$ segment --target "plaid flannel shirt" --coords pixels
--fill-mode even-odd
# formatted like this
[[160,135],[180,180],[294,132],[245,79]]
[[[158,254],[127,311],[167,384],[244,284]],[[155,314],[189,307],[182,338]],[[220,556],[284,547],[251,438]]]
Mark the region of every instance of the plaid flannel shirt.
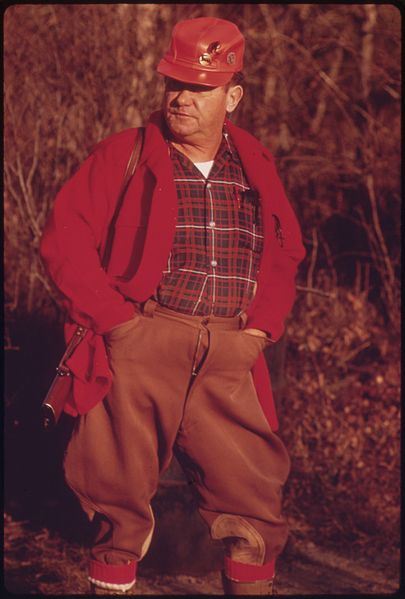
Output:
[[155,297],[160,304],[182,313],[203,316],[212,315],[230,317],[235,316],[246,310],[255,293],[257,271],[263,247],[263,230],[258,193],[250,189],[235,147],[225,131],[222,141],[207,179],[187,157],[171,145],[169,147],[174,169],[174,177],[178,198],[178,216],[174,241],[162,279],[157,289]]

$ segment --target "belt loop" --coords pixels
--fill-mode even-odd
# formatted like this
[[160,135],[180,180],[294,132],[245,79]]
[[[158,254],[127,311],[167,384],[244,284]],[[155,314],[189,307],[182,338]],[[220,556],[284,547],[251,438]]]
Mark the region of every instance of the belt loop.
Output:
[[153,318],[155,310],[157,306],[157,302],[154,299],[150,298],[144,303],[143,308],[143,314],[146,316]]

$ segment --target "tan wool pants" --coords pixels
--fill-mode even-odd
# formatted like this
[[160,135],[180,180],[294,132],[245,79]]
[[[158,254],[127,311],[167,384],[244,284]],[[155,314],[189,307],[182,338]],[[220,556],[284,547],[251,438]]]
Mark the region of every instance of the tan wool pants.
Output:
[[287,451],[278,436],[272,432],[259,404],[250,371],[268,341],[243,331],[242,318],[197,317],[187,316],[162,307],[150,299],[133,320],[114,329],[104,338],[114,380],[109,395],[92,410],[79,418],[65,455],[65,473],[67,482],[78,497],[84,510],[91,517],[96,513],[100,523],[91,558],[106,564],[120,564],[142,559],[150,545],[155,521],[150,505],[158,486],[159,476],[170,464],[174,451],[199,495],[199,511],[209,527],[213,538],[224,540],[227,556],[241,562],[261,565],[279,554],[287,540],[287,525],[281,514],[281,491],[288,475],[290,465]]

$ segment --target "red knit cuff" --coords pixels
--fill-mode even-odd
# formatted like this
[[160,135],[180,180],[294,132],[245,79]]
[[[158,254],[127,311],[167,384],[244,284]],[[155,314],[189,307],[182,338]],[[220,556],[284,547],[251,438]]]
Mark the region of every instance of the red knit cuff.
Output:
[[263,565],[254,565],[237,562],[225,556],[225,574],[227,578],[240,582],[252,582],[262,580],[268,580],[273,578],[275,573],[275,559]]
[[133,583],[136,577],[137,561],[132,561],[128,564],[113,565],[109,564],[105,564],[94,560],[90,560],[89,569],[89,578],[102,582],[113,584],[128,584]]

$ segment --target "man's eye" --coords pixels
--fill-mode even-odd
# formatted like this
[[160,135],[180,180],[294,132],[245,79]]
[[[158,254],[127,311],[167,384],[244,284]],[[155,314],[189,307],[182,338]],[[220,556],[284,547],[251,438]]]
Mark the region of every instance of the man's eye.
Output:
[[211,90],[205,86],[200,85],[196,84],[188,84],[180,82],[177,82],[173,80],[168,80],[166,83],[166,91],[179,92],[186,90],[194,93],[198,93],[207,92]]
[[170,91],[175,91],[178,87],[175,83],[171,82],[167,82],[166,85],[166,89]]

